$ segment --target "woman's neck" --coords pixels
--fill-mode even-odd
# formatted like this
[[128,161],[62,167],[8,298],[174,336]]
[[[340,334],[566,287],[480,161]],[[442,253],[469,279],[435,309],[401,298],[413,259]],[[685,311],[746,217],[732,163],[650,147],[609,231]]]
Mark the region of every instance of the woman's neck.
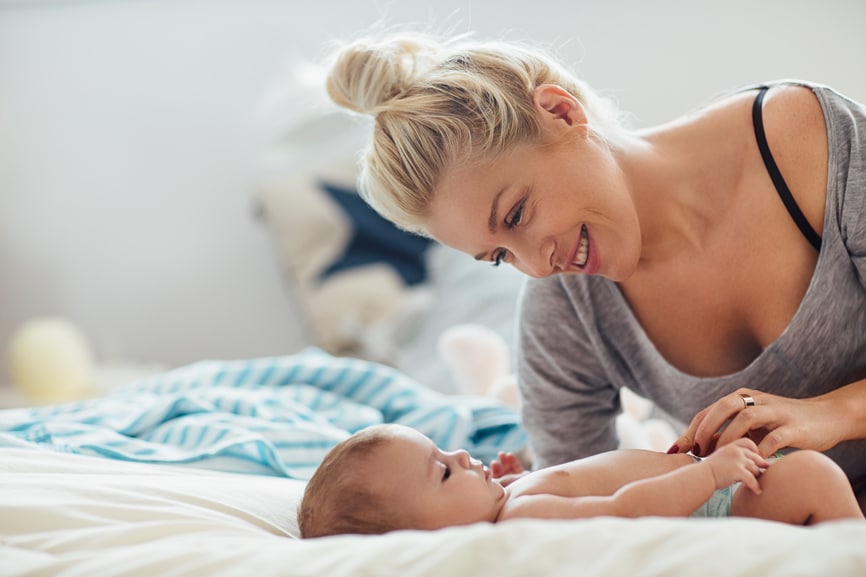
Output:
[[724,109],[713,109],[636,135],[614,153],[626,177],[641,224],[642,248],[640,266],[676,257],[687,251],[700,251],[713,226],[730,205],[732,198],[730,191],[736,188],[742,172],[742,127],[731,121],[739,115]]

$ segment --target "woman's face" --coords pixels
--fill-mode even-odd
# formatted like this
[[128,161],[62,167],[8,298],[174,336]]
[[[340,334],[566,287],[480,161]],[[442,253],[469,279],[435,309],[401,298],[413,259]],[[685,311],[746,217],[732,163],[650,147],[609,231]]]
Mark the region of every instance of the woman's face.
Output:
[[504,262],[533,277],[543,277],[558,273],[597,274],[615,281],[626,280],[635,270],[641,251],[640,229],[634,205],[624,177],[608,147],[589,134],[585,125],[570,124],[560,119],[556,129],[573,138],[560,138],[557,145],[522,146],[501,157],[480,165],[454,167],[446,172],[434,193],[426,226],[430,235],[442,243],[482,260],[498,264]]

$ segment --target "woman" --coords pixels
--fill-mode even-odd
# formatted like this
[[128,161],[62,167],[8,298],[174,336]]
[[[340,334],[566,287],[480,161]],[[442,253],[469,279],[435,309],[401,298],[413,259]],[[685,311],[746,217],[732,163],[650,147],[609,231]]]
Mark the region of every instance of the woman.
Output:
[[493,264],[509,263],[530,276],[521,303],[518,369],[525,421],[540,468],[614,448],[619,388],[631,388],[677,419],[691,423],[670,451],[705,455],[743,435],[755,440],[763,457],[789,447],[824,451],[841,465],[866,504],[866,108],[825,87],[798,82],[743,89],[674,122],[638,132],[626,130],[612,106],[544,54],[512,44],[444,42],[417,35],[348,44],[337,53],[327,85],[336,103],[377,118],[360,181],[367,202],[393,222]]

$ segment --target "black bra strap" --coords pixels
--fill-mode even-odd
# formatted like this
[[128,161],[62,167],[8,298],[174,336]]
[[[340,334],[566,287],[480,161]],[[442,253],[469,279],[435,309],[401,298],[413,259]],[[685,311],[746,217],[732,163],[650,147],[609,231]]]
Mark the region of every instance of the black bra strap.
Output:
[[780,197],[791,217],[805,237],[816,250],[820,251],[822,240],[805,217],[794,199],[773,158],[767,142],[762,119],[762,103],[768,87],[764,85],[760,90],[754,102],[752,114],[755,134],[758,146],[766,168]]

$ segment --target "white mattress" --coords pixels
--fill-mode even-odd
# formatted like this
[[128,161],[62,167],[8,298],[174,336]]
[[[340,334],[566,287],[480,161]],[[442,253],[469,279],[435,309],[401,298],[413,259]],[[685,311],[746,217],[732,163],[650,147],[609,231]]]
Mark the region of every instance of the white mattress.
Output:
[[295,510],[304,486],[301,482],[281,478],[238,475],[191,469],[123,462],[25,449],[2,448],[0,456],[0,576],[106,577],[111,576],[220,577],[224,576],[267,577],[287,576],[336,577],[368,575],[405,577],[490,575],[495,577],[560,575],[603,576],[641,576],[750,575],[765,577],[866,575],[866,523],[840,522],[805,528],[744,519],[626,519],[604,518],[580,521],[514,521],[496,525],[482,524],[433,532],[402,532],[376,537],[351,536],[306,541],[296,540]]

